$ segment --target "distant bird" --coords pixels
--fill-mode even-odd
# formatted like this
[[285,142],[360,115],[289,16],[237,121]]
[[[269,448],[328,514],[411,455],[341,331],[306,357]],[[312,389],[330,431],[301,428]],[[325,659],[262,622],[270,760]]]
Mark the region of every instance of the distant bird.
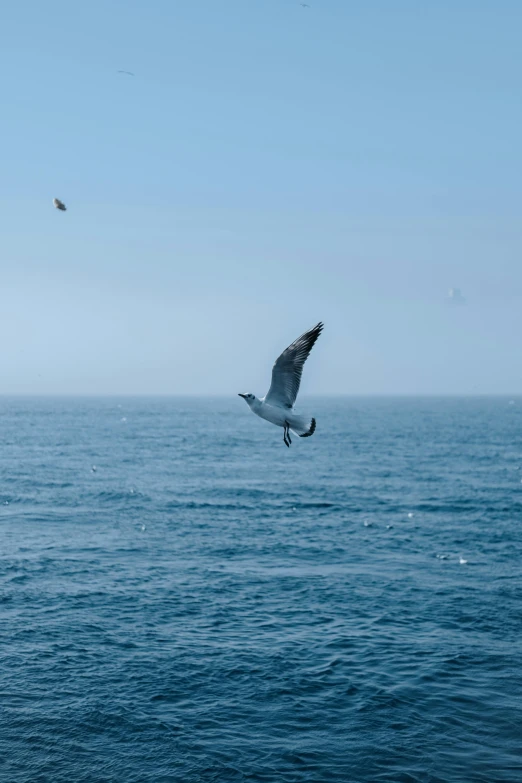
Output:
[[459,558],[459,564],[464,565],[465,563],[466,565],[468,561],[461,556]]
[[295,340],[278,358],[273,366],[271,386],[264,398],[258,399],[252,394],[240,393],[254,413],[264,419],[284,429],[284,442],[287,447],[291,445],[290,430],[301,437],[307,437],[314,434],[316,427],[316,420],[295,414],[294,409],[294,404],[298,394],[304,364],[323,328],[323,324],[320,321],[317,325]]
[[53,201],[53,205],[58,209],[62,211],[66,211],[66,207],[64,203],[59,199],[54,197]]
[[466,301],[459,288],[450,288],[448,292],[448,298],[452,305],[465,305]]
[[116,72],[123,74],[129,75],[130,76],[134,76],[135,74],[131,72],[124,70],[119,70]]
[[301,7],[306,8],[310,8],[310,5],[304,3],[300,3]]

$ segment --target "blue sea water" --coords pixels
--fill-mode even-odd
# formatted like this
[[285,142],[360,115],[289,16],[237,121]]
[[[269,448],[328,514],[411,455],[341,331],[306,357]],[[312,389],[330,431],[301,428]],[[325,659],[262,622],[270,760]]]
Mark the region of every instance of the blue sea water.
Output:
[[522,773],[522,401],[502,399],[302,399],[301,408],[317,416],[317,434],[285,448],[280,430],[254,417],[240,399],[121,399],[2,399],[0,466],[0,781],[7,783],[114,783],[240,781],[379,783],[520,783]]

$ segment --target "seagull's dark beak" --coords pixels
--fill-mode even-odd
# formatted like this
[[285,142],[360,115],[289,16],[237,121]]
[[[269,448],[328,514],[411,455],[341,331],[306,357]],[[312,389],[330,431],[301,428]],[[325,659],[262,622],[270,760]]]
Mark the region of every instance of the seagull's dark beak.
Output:
[[242,398],[246,399],[247,395],[248,394],[239,393],[238,396],[242,397]]

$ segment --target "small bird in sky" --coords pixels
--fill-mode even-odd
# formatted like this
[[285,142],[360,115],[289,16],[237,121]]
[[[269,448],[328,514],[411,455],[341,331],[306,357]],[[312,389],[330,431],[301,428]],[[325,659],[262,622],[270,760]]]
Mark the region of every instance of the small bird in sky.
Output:
[[67,209],[65,205],[60,199],[54,197],[53,202],[54,207],[62,211],[66,211]]
[[129,75],[130,76],[134,76],[135,74],[131,72],[124,70],[119,70],[116,72],[123,74]]
[[323,328],[323,323],[318,324],[298,338],[280,355],[273,366],[271,386],[264,398],[258,399],[252,394],[240,393],[254,413],[260,417],[284,429],[284,442],[287,447],[291,445],[290,430],[301,437],[308,437],[314,434],[316,427],[316,419],[298,415],[294,411],[294,406],[299,390],[303,368],[304,364]]
[[452,305],[462,305],[466,303],[466,300],[462,294],[461,290],[458,288],[450,288],[448,292],[448,298]]
[[304,3],[300,3],[301,7],[306,8],[310,8],[310,5]]

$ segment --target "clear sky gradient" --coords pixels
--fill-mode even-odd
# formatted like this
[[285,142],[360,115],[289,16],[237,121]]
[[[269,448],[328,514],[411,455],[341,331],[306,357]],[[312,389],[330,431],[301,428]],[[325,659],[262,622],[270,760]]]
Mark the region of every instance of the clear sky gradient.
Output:
[[[1,269],[2,393],[266,393],[275,355],[303,331],[323,319],[326,328],[306,366],[302,389],[309,393],[522,393],[522,65],[520,0],[357,0],[309,0],[309,10],[292,0],[52,0],[22,0],[4,6],[0,31],[2,133],[0,265]],[[452,307],[448,289],[460,288],[467,303]],[[55,195],[69,206],[65,214],[52,208]]]

